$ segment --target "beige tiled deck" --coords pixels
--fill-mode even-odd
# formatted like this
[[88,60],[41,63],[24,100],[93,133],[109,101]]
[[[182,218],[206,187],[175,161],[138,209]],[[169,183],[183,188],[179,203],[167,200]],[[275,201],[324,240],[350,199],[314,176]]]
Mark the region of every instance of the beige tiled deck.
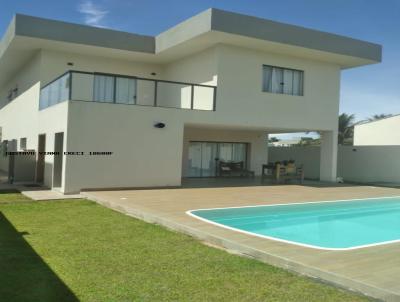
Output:
[[269,263],[324,280],[343,287],[359,291],[371,296],[388,301],[400,301],[400,243],[372,247],[349,251],[332,251],[312,249],[255,237],[215,226],[188,216],[185,212],[191,209],[282,203],[360,198],[400,195],[400,190],[396,189],[365,186],[324,186],[314,185],[304,186],[296,185],[219,187],[211,185],[213,188],[193,188],[142,190],[100,191],[82,193],[87,197],[109,207],[147,221],[159,223],[173,229],[187,233],[198,238],[253,257],[265,262]]

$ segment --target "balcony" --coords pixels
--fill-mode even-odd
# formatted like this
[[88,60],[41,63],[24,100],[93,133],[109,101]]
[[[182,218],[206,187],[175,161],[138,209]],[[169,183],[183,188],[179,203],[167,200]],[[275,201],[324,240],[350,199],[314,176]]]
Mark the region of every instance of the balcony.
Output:
[[102,73],[93,73],[77,71],[68,71],[45,86],[41,89],[39,105],[39,111],[67,100],[132,105],[182,109],[195,110],[215,111],[216,97],[216,86],[151,79]]

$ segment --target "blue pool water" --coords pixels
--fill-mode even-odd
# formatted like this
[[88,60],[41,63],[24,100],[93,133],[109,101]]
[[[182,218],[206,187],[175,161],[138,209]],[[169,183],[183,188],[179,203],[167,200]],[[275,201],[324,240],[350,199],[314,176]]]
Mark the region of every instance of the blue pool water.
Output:
[[357,200],[280,205],[198,210],[191,211],[190,214],[201,219],[220,225],[264,237],[317,248],[332,249],[349,249],[387,243],[393,241],[400,240],[400,197],[391,197]]

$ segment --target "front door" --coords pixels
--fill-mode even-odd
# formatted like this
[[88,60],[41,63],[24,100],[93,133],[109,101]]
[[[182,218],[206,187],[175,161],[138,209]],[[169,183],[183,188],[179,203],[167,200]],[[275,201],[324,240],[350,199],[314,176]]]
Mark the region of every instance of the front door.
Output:
[[247,163],[247,143],[236,143],[214,142],[190,142],[189,146],[188,159],[189,160],[187,173],[188,177],[213,177],[217,176],[218,170],[218,164],[219,160],[228,162],[232,161],[237,162],[243,161],[246,167]]
[[45,160],[46,140],[46,135],[41,133],[38,137],[38,151],[36,169],[36,182],[39,183],[43,183],[44,179]]

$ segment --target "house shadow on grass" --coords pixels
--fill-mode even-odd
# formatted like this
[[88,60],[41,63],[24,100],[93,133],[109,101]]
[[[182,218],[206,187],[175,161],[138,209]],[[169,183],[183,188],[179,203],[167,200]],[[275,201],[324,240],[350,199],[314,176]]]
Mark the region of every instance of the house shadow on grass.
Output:
[[47,302],[80,301],[54,272],[50,268],[23,238],[26,233],[22,233],[17,231],[6,217],[0,211],[0,300],[10,302]]

